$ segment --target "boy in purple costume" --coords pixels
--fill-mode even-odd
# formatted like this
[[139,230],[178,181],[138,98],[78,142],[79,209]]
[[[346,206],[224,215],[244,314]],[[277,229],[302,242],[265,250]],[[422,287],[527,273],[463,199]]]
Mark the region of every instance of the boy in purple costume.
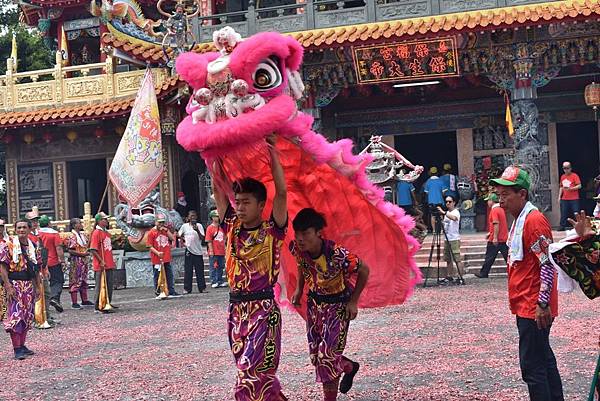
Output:
[[[324,217],[313,209],[307,208],[299,212],[293,222],[295,240],[290,245],[290,250],[296,258],[299,270],[297,289],[292,298],[292,304],[299,306],[305,282],[308,286],[307,315],[307,335],[311,361],[316,369],[316,381],[323,384],[324,401],[333,401],[337,400],[338,384],[340,392],[347,393],[352,387],[353,379],[359,368],[359,364],[343,356],[350,321],[356,318],[358,310],[357,305],[360,295],[368,281],[369,269],[357,257],[344,248],[322,237],[322,229],[327,225]],[[357,274],[356,284],[353,289],[350,279],[351,274]]]
[[29,238],[31,223],[24,220],[20,220],[15,223],[15,229],[17,236],[10,238],[8,242],[0,243],[0,274],[6,295],[7,311],[4,321],[4,327],[6,331],[10,335],[14,351],[15,359],[21,360],[35,353],[25,346],[27,334],[31,328],[34,317],[35,291],[34,287],[38,284],[39,276],[37,267],[41,265],[39,250]]
[[[227,197],[219,187],[214,184],[214,193],[219,216],[224,216],[221,224],[227,236],[226,263],[226,271],[230,292],[228,331],[230,345],[238,371],[235,389],[235,401],[286,401],[276,374],[279,363],[281,347],[281,313],[274,299],[274,286],[277,282],[280,266],[280,253],[287,227],[287,192],[283,170],[274,146],[274,137],[270,137],[268,141],[275,192],[271,217],[266,222],[262,218],[262,213],[266,203],[267,195],[266,186],[253,178],[244,178],[234,183],[235,204],[233,209]],[[217,182],[223,182],[226,178],[222,172]]]

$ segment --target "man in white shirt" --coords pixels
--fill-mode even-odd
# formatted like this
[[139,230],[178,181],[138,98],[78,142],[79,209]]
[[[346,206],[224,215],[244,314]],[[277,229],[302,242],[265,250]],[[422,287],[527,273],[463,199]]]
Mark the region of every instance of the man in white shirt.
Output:
[[197,215],[196,211],[190,210],[187,217],[187,222],[183,224],[178,233],[179,238],[183,240],[186,248],[185,259],[184,290],[189,295],[192,291],[192,283],[194,272],[195,272],[198,289],[200,293],[206,291],[206,284],[204,274],[204,261],[203,257],[206,252],[202,246],[202,240],[205,236],[205,232],[203,226],[197,222]]
[[[439,206],[438,211],[444,216],[443,223],[447,239],[444,245],[444,253],[447,266],[447,276],[443,283],[455,283],[461,285],[465,283],[461,276],[465,273],[460,253],[460,235],[459,231],[460,225],[460,213],[456,206],[455,199],[451,196],[445,196],[445,203],[447,210],[445,211]],[[456,280],[454,277],[456,272]]]

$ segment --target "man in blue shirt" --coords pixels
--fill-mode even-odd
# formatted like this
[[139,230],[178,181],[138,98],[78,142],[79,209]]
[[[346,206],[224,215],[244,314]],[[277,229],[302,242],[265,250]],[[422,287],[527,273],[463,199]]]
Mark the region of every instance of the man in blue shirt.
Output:
[[452,166],[447,163],[443,165],[444,174],[440,178],[444,183],[446,190],[444,193],[445,196],[451,196],[458,201],[459,198],[456,185],[457,185],[457,176],[452,174]]
[[431,214],[431,210],[437,210],[438,205],[440,207],[444,205],[444,193],[447,189],[443,180],[440,179],[437,175],[438,172],[437,167],[434,166],[429,169],[429,173],[430,177],[424,184],[423,188],[423,192],[427,195],[427,202],[429,206],[429,211],[431,220],[431,224],[432,230],[435,230],[435,218],[433,214]]
[[397,203],[401,208],[405,210],[406,214],[413,215],[414,217],[414,205],[416,204],[415,189],[412,183],[405,181],[400,180],[397,184],[396,191],[397,199]]

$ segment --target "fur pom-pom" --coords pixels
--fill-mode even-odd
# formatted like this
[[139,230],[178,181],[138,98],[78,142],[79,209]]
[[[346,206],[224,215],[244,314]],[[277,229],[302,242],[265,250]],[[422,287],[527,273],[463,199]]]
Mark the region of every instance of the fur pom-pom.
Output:
[[201,54],[190,52],[180,54],[176,60],[176,69],[179,75],[195,89],[204,87],[206,83],[207,71],[207,64],[219,57],[219,53],[214,52]]

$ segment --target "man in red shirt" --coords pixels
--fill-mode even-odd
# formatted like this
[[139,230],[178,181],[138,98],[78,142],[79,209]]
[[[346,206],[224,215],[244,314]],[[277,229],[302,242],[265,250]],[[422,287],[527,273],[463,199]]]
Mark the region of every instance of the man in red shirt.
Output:
[[50,293],[49,304],[55,308],[57,312],[62,313],[64,310],[60,301],[64,280],[63,268],[64,266],[64,252],[60,235],[57,231],[50,227],[50,220],[48,216],[44,215],[39,218],[40,231],[39,229],[39,237],[41,242],[47,253],[47,260],[46,265],[50,275]]
[[147,238],[147,243],[150,248],[151,261],[154,268],[154,285],[158,299],[160,299],[160,291],[158,287],[158,281],[161,265],[164,265],[167,282],[169,297],[179,297],[180,295],[174,290],[174,280],[172,268],[170,264],[171,260],[171,244],[175,242],[175,237],[165,225],[165,216],[158,213],[155,225],[149,232]]
[[105,271],[108,296],[109,301],[113,308],[118,308],[112,302],[112,298],[114,283],[114,270],[116,266],[112,254],[112,244],[111,235],[108,231],[109,223],[108,218],[110,217],[101,211],[95,217],[96,226],[92,233],[90,241],[89,251],[93,259],[93,269],[95,273],[96,292],[95,307],[96,311],[107,313],[110,311],[99,310],[99,303],[101,272]]
[[569,227],[567,219],[569,218],[573,218],[574,214],[579,212],[579,191],[582,187],[580,179],[578,175],[572,171],[571,162],[565,161],[562,166],[564,173],[560,178],[559,199],[561,215],[560,224],[560,230],[562,231]]
[[529,174],[519,167],[511,166],[504,171],[501,178],[491,180],[490,184],[496,186],[500,201],[500,206],[514,216],[515,220],[511,228],[509,237],[508,276],[508,287],[510,310],[515,314],[519,336],[519,355],[522,378],[527,384],[531,400],[558,401],[564,400],[561,380],[554,355],[549,342],[550,329],[554,319],[558,314],[557,273],[549,258],[549,245],[552,241],[552,234],[549,222],[539,210],[528,201],[530,184]]
[[219,222],[219,216],[217,210],[212,210],[209,215],[212,221],[212,223],[207,227],[205,239],[208,245],[208,249],[210,272],[211,274],[212,288],[223,287],[227,286],[227,284],[223,282],[223,271],[225,264],[225,233]]
[[487,243],[485,260],[480,272],[474,274],[479,278],[487,278],[498,253],[501,253],[505,261],[507,261],[508,251],[508,247],[506,243],[508,235],[506,216],[504,210],[500,207],[498,195],[492,192],[484,199],[488,202],[489,209]]

